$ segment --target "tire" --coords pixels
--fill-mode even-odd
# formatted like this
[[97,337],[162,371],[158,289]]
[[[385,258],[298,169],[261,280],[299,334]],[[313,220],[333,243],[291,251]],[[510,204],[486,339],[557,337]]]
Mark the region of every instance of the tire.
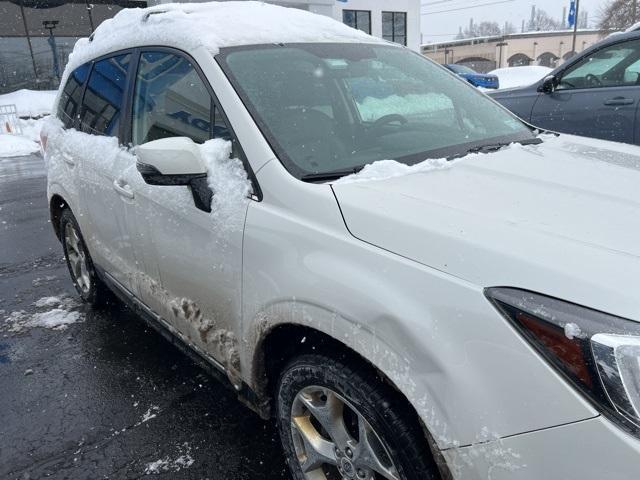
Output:
[[[434,480],[440,478],[437,467],[429,450],[427,440],[417,418],[404,398],[381,379],[373,369],[313,354],[297,357],[284,368],[277,387],[277,423],[282,443],[294,480],[326,479],[371,480],[385,479],[410,480]],[[334,459],[337,466],[330,464]]]
[[65,258],[69,272],[75,288],[84,302],[95,306],[104,305],[109,297],[109,290],[99,278],[77,222],[70,209],[66,208],[61,215],[59,229]]

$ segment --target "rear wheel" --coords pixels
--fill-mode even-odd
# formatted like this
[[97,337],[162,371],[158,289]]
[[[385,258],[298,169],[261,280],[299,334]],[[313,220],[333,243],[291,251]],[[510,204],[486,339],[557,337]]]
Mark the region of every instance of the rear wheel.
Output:
[[108,289],[97,276],[94,266],[76,220],[70,209],[65,209],[62,214],[60,220],[60,229],[63,247],[66,261],[72,280],[77,291],[85,302],[93,305],[102,304],[108,296]]
[[278,388],[278,421],[279,431],[294,480],[421,480],[438,479],[437,469],[428,450],[426,439],[417,422],[408,411],[410,407],[400,396],[368,369],[357,370],[321,355],[306,355],[293,360],[282,373]]

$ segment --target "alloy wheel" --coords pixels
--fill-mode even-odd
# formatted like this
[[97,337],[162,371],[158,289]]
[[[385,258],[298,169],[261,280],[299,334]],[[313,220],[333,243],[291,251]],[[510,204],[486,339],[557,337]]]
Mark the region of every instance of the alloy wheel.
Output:
[[305,478],[309,480],[400,480],[400,476],[383,441],[364,417],[351,403],[329,388],[317,386],[310,386],[301,390],[296,396],[292,405],[291,430],[296,455]]
[[88,294],[91,288],[91,278],[89,272],[87,253],[76,229],[71,222],[66,222],[64,230],[64,238],[68,262],[73,279],[81,291],[84,295]]

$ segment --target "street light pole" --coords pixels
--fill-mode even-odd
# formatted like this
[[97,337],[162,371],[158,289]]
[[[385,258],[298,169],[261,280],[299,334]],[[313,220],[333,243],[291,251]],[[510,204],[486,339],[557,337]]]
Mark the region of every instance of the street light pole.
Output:
[[30,53],[32,65],[34,73],[34,79],[37,83],[38,79],[38,76],[35,59],[30,35],[26,21],[25,13],[23,4],[22,0],[20,0],[19,4],[20,6],[21,14],[26,37]]
[[579,20],[579,6],[580,0],[576,0],[575,16],[574,23],[573,39],[572,46],[572,54],[576,53],[577,32]]
[[49,30],[49,35],[48,42],[52,48],[53,60],[53,66],[55,77],[60,81],[60,71],[56,40],[53,31],[56,27],[59,21],[53,20],[46,20],[42,22],[44,29]]

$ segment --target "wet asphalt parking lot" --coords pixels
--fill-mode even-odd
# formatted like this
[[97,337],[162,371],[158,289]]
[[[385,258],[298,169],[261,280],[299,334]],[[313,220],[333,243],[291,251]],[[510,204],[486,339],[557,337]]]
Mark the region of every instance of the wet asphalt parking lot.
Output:
[[[173,479],[258,479],[279,480],[289,478],[275,429],[238,402],[232,392],[208,374],[119,303],[98,311],[80,305],[68,275],[61,248],[49,223],[44,165],[39,155],[16,158],[0,158],[0,479],[123,479],[146,478]],[[33,326],[34,319],[46,320],[52,309],[76,321],[62,330]]]

